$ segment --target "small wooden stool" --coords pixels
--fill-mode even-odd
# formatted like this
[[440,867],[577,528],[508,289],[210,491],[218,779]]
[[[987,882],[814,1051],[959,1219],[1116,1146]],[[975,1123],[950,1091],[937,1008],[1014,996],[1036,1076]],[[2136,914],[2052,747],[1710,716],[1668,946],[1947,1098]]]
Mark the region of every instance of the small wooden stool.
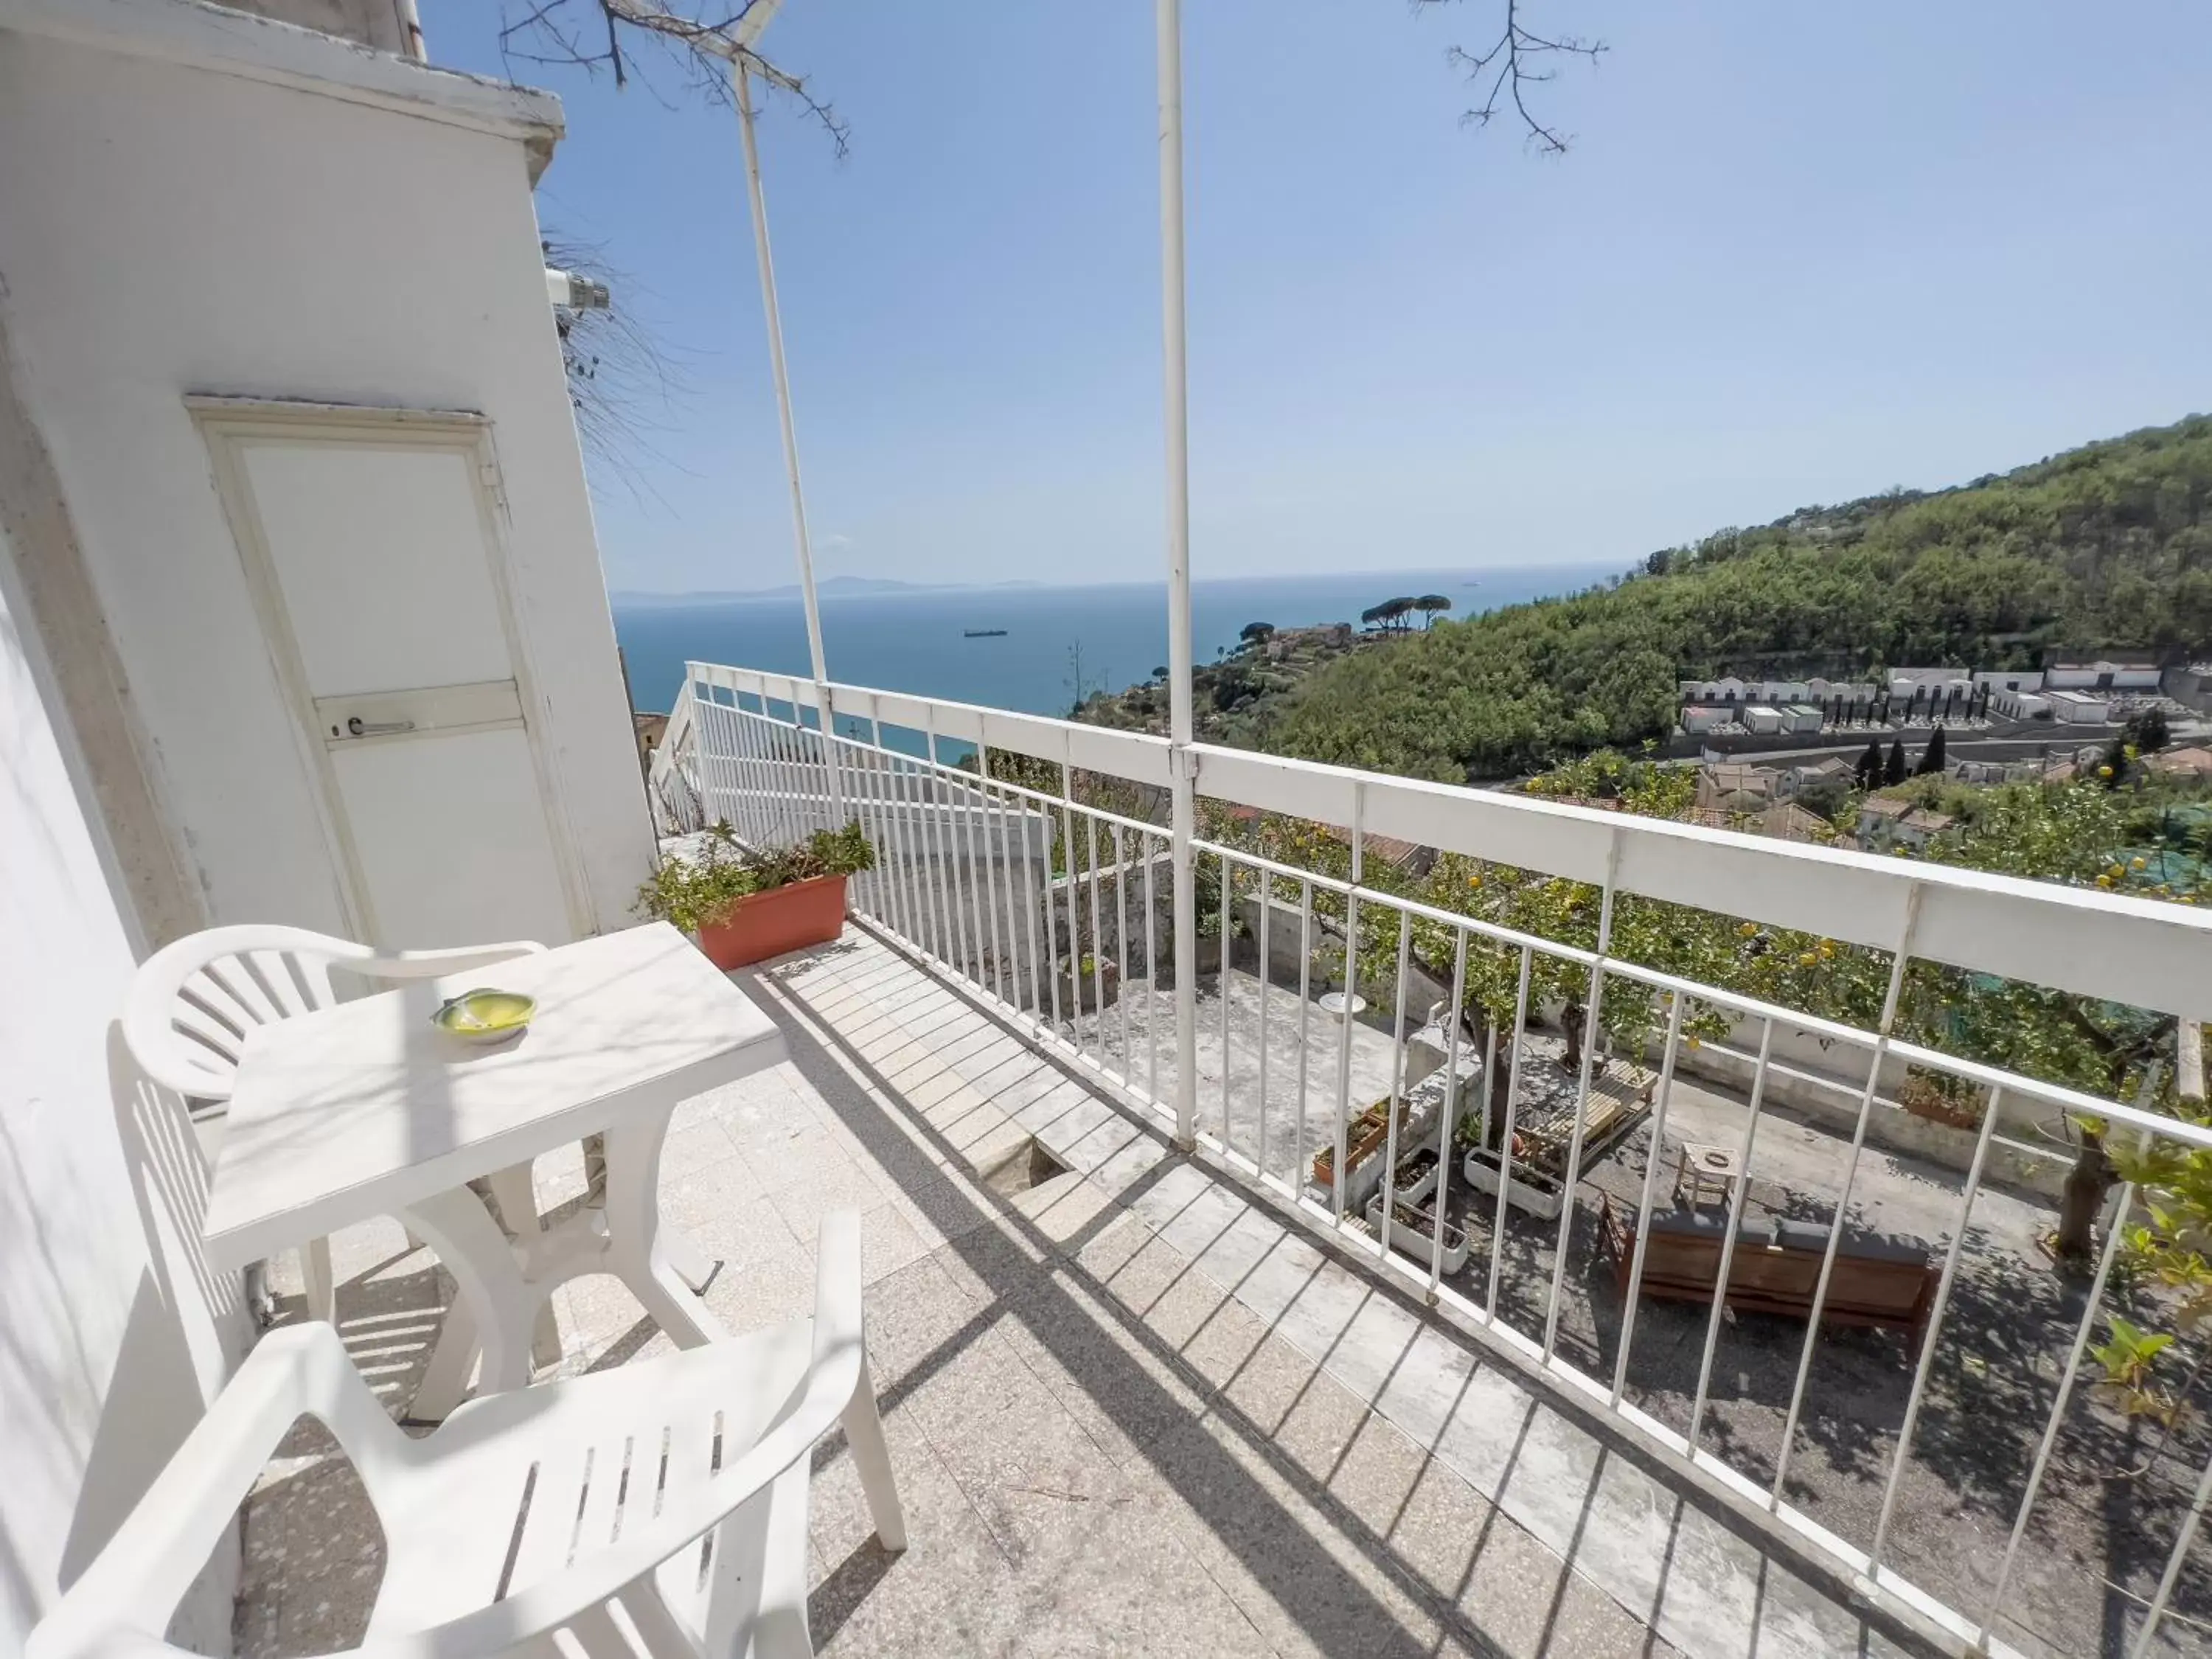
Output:
[[1683,1144],[1679,1151],[1674,1197],[1693,1209],[1706,1200],[1709,1194],[1725,1209],[1731,1204],[1737,1184],[1743,1176],[1739,1152],[1731,1147],[1690,1142]]

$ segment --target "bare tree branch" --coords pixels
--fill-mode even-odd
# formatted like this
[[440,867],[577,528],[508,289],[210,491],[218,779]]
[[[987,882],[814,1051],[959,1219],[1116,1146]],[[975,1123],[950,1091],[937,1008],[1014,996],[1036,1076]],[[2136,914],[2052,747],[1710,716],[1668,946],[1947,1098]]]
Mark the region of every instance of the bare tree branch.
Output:
[[607,286],[614,298],[608,307],[580,310],[557,304],[552,309],[575,427],[592,467],[587,473],[595,486],[605,477],[619,477],[635,501],[660,500],[640,461],[644,457],[665,467],[678,465],[653,443],[653,435],[671,429],[668,412],[691,389],[680,362],[639,317],[640,284],[609,264],[597,246],[565,240],[557,231],[549,233],[541,245],[546,265]]
[[[741,62],[750,75],[796,101],[830,137],[840,161],[848,154],[849,129],[830,104],[814,94],[805,79],[786,71],[753,50],[743,24],[761,0],[717,0],[702,9],[702,0],[687,0],[688,11],[668,10],[654,0],[530,0],[528,4],[502,5],[501,39],[502,55],[508,62],[610,72],[619,88],[636,79],[668,103],[647,70],[655,63],[677,76],[681,93],[724,105],[732,101],[731,64]],[[602,44],[586,44],[586,32],[605,37]]]
[[[1525,142],[1540,154],[1564,155],[1573,142],[1572,137],[1540,120],[1529,110],[1525,90],[1557,78],[1556,58],[1577,56],[1595,64],[1607,47],[1605,42],[1571,35],[1542,36],[1522,26],[1520,13],[1522,0],[1504,0],[1503,26],[1498,39],[1485,51],[1477,52],[1455,46],[1447,49],[1447,62],[1462,70],[1481,100],[1462,116],[1465,124],[1485,129],[1509,106],[1524,129]],[[1449,3],[1451,0],[1416,0],[1423,5]]]

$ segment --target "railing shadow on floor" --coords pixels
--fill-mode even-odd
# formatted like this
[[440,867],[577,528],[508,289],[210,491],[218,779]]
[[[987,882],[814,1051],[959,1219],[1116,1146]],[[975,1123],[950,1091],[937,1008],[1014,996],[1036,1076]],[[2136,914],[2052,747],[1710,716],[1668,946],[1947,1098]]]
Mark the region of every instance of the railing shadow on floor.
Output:
[[[1114,1321],[1118,1344],[1082,1341],[1080,1332],[1096,1316],[1026,1257],[1000,1249],[989,1227],[949,1233],[948,1247],[994,1296],[994,1304],[882,1392],[886,1411],[1007,1311],[1024,1315],[1024,1326],[1143,1451],[1147,1425],[1179,1409],[1127,1352],[1140,1349],[1209,1401],[1209,1413],[1394,1585],[1449,1632],[1493,1652],[1497,1645],[1456,1607],[1481,1557],[1478,1547],[1458,1584],[1443,1592],[1398,1556],[1390,1541],[1275,1443],[1275,1427],[1250,1417],[1189,1362],[1079,1261],[1081,1250],[1121,1218],[1133,1197],[1187,1163],[1271,1217],[1276,1206],[1232,1173],[1176,1153],[1157,1121],[1122,1103],[1098,1078],[1038,1049],[1026,1035],[955,985],[936,981],[1046,1067],[1084,1089],[1160,1146],[1163,1160],[1089,1223],[1056,1243],[1012,1201],[978,1186],[970,1202],[980,1213],[1097,1291],[1094,1305]],[[1376,1654],[1430,1651],[1224,1449],[1210,1455],[1150,1458],[1155,1470],[1322,1649]],[[804,959],[744,978],[784,1034],[792,1063],[871,1155],[889,1169],[911,1159],[916,1137],[945,1158],[957,1157],[957,1146],[905,1100],[916,1079],[893,1084],[862,1053],[836,1013],[815,1008],[794,980]],[[1722,1506],[1697,1503],[1698,1510],[1752,1545],[1761,1555],[1761,1586],[1769,1557],[1841,1603],[1848,1592],[1823,1564],[1760,1533]],[[1601,1457],[1621,1461],[1674,1492],[1677,1511],[1692,1503],[1637,1446],[1570,1401],[1539,1399],[1534,1409],[1555,1411],[1600,1443]],[[1856,1607],[1859,1648],[1932,1655],[1938,1651],[1887,1615]],[[1398,1287],[1368,1278],[1334,1240],[1298,1235],[1361,1276],[1368,1295],[1385,1298],[1439,1330],[1451,1331]],[[1563,1574],[1547,1620],[1546,1646],[1565,1598],[1568,1581]],[[892,1121],[869,1094],[899,1103],[904,1126]],[[928,970],[892,953],[901,972],[927,975]],[[1268,1512],[1281,1524],[1257,1528],[1252,1516]],[[1649,1626],[1658,1607],[1628,1609]],[[1515,1443],[1516,1460],[1534,1413]],[[1424,1471],[1437,1454],[1423,1446]],[[1313,1357],[1316,1380],[1327,1355]],[[1496,1486],[1504,1492],[1512,1464]]]

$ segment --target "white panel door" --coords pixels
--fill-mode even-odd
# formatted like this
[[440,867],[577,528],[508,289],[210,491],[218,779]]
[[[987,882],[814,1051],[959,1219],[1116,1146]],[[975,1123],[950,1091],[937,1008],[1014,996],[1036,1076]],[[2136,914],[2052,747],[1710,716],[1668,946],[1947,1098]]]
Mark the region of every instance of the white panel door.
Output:
[[483,424],[471,417],[427,417],[196,404],[210,440],[280,678],[286,681],[323,793],[331,847],[363,936],[389,948],[422,947],[526,938],[559,943],[586,931],[556,800],[532,731],[528,668],[505,569],[495,477]]

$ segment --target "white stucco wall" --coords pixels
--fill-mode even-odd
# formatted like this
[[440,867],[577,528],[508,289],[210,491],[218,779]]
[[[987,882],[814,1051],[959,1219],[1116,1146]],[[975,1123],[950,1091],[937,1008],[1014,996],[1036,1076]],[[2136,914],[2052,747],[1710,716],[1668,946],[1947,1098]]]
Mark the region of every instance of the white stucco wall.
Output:
[[[20,1652],[28,1628],[101,1545],[221,1385],[240,1333],[234,1286],[208,1276],[190,1243],[197,1194],[182,1149],[180,1104],[139,1085],[111,1030],[134,963],[134,940],[113,897],[104,846],[85,815],[81,765],[50,714],[50,678],[36,640],[20,623],[21,607],[7,546],[0,543],[0,1654]],[[204,1652],[228,1652],[234,1552],[222,1552],[184,1613],[178,1633]],[[148,1133],[169,1139],[160,1169],[146,1152]]]
[[[8,27],[9,5],[0,3],[0,295],[23,401],[51,453],[154,753],[153,771],[183,866],[213,921],[276,921],[346,932],[313,795],[198,435],[180,400],[190,392],[477,410],[489,416],[508,505],[521,607],[544,707],[535,712],[544,749],[558,774],[594,927],[620,927],[653,854],[581,469],[543,279],[525,143],[550,132],[444,119],[428,74],[265,23],[245,27],[283,49],[277,81]],[[320,52],[355,75],[419,78],[432,88],[410,107],[390,92],[340,96],[299,84]]]

